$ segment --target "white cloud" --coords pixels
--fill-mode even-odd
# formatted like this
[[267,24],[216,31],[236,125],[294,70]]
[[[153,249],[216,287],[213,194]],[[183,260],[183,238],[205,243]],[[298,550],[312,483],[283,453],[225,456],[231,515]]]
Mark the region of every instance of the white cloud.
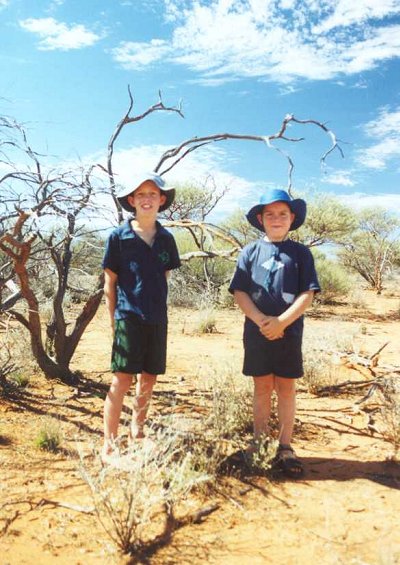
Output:
[[370,137],[383,137],[389,135],[397,134],[397,132],[400,132],[400,107],[393,112],[392,112],[386,107],[380,109],[380,111],[377,119],[371,121],[367,123],[363,128]]
[[357,161],[364,166],[374,169],[381,170],[385,168],[388,162],[394,159],[400,160],[400,107],[393,111],[386,107],[380,110],[377,118],[364,125],[363,128],[368,137],[372,138],[376,141],[369,147],[357,153]]
[[139,70],[154,62],[161,60],[171,52],[171,48],[165,41],[154,39],[148,43],[130,42],[122,42],[119,47],[112,50],[112,54],[115,60],[125,68],[130,69]]
[[380,19],[392,15],[398,14],[399,10],[399,5],[398,0],[339,0],[336,5],[332,13],[320,24],[314,28],[318,33],[326,32],[339,27],[347,27],[356,24],[361,24],[367,20],[376,19]]
[[102,37],[97,34],[89,30],[84,26],[80,24],[74,24],[70,26],[64,23],[56,21],[54,18],[30,18],[19,22],[20,26],[26,31],[36,34],[40,39],[38,46],[39,50],[63,50],[78,49],[90,46],[96,43]]
[[147,43],[123,43],[111,53],[126,68],[142,70],[144,66],[162,61],[186,66],[200,75],[201,84],[215,85],[240,77],[259,77],[287,84],[301,77],[309,79],[322,80],[348,75],[371,69],[383,61],[400,56],[400,25],[388,25],[390,16],[400,15],[399,0],[305,0],[212,0],[204,4],[194,0],[164,0],[165,20],[174,27],[171,36],[166,39],[154,39]]
[[346,205],[354,209],[359,210],[365,208],[383,208],[397,213],[400,209],[400,194],[394,194],[382,193],[376,194],[356,193],[345,195],[339,195],[338,198],[340,200]]
[[323,182],[336,185],[347,186],[354,186],[357,184],[351,177],[351,172],[347,171],[336,171],[335,173],[331,173],[326,175],[322,178]]

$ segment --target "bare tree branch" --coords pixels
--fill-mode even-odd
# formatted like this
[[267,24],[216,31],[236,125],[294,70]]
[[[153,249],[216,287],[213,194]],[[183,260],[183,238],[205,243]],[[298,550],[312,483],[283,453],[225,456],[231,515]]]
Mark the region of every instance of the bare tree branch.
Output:
[[115,144],[123,128],[128,124],[134,123],[142,120],[152,113],[160,111],[173,112],[183,117],[181,101],[178,106],[165,106],[162,100],[161,90],[159,93],[159,98],[158,102],[154,104],[141,114],[132,117],[130,114],[133,108],[134,101],[129,84],[128,86],[129,103],[127,111],[116,127],[108,142],[107,159],[107,172],[109,180],[109,184],[110,192],[118,213],[118,221],[122,222],[122,211],[119,203],[116,197],[116,188],[115,177],[113,169],[113,157]]
[[[290,142],[299,142],[304,140],[304,138],[295,138],[286,136],[286,131],[290,123],[306,125],[308,124],[313,125],[321,129],[327,134],[331,141],[331,147],[321,156],[321,163],[323,164],[329,154],[338,149],[343,158],[344,154],[338,143],[336,136],[326,125],[318,121],[309,119],[303,120],[297,119],[293,114],[287,114],[283,120],[280,128],[277,133],[269,135],[236,134],[228,133],[220,133],[199,137],[194,137],[184,141],[178,145],[164,152],[154,169],[155,171],[159,171],[168,160],[174,159],[171,165],[166,166],[159,175],[162,175],[169,171],[191,152],[209,143],[230,140],[243,140],[261,142],[265,144],[270,148],[282,154],[288,162],[288,183],[287,188],[290,193],[292,186],[292,177],[294,168],[294,164],[290,156],[279,148],[275,147],[271,142],[279,139]],[[184,149],[185,151],[181,154]]]

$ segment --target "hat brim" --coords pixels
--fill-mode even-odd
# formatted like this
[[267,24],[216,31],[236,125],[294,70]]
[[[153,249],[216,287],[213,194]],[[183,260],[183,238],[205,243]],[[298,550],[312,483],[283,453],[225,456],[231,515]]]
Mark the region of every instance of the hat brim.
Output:
[[[170,207],[173,202],[175,198],[175,187],[164,187],[166,188],[160,189],[160,193],[166,197],[165,202],[159,208],[158,212],[161,212],[165,210]],[[118,200],[122,208],[131,213],[135,213],[135,207],[131,206],[128,200],[129,196],[134,192],[132,190],[125,195],[123,193],[117,197]]]
[[[297,229],[304,223],[306,216],[307,209],[305,200],[299,199],[295,199],[288,202],[284,201],[289,207],[291,211],[295,216],[295,217],[288,231],[293,231]],[[263,224],[259,220],[257,216],[261,214],[264,208],[268,204],[259,204],[252,207],[246,215],[246,217],[250,224],[257,229],[263,232],[265,231]]]

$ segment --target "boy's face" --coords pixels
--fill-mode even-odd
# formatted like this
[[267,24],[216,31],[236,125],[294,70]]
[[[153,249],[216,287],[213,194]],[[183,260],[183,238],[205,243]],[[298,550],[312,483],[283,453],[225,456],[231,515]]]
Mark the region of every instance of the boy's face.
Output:
[[166,196],[162,193],[155,183],[149,180],[141,184],[132,194],[128,196],[128,201],[130,205],[136,209],[136,215],[157,215],[159,208],[166,202]]
[[272,241],[283,241],[286,237],[288,233],[295,216],[291,211],[287,203],[278,201],[265,206],[261,214],[257,215],[258,220],[263,226],[267,237]]

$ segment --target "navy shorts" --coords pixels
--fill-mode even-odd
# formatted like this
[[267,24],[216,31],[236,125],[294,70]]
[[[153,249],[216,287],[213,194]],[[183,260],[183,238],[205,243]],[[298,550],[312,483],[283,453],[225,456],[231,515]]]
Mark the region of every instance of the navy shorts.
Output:
[[132,318],[120,320],[115,320],[115,328],[112,352],[111,368],[112,372],[119,372],[131,374],[136,374],[144,372],[156,375],[165,373],[166,367],[167,335],[167,323],[159,324],[149,324],[142,322],[140,319]]
[[279,377],[296,379],[303,376],[302,343],[302,336],[285,336],[281,339],[271,341],[266,339],[262,334],[256,335],[244,335],[244,355],[243,374],[249,376],[262,376],[272,374]]

